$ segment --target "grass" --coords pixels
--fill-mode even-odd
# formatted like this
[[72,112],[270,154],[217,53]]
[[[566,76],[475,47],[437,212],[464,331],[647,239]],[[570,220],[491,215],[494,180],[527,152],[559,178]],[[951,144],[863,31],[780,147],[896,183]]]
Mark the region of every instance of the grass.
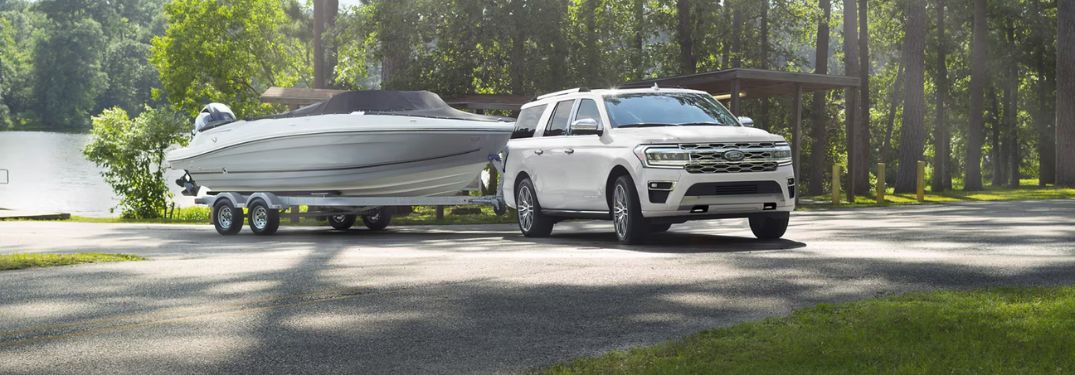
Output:
[[17,253],[15,254],[0,254],[0,271],[40,267],[62,266],[85,263],[94,263],[136,261],[146,260],[144,258],[136,255],[118,254],[88,253],[58,254],[30,253]]
[[[1051,199],[1075,199],[1075,188],[1059,188],[1051,186],[1039,187],[1036,179],[1022,180],[1019,188],[1000,187],[996,188],[987,186],[984,191],[968,192],[958,190],[935,193],[927,186],[923,202],[918,202],[916,194],[895,194],[893,188],[886,189],[885,201],[879,204],[876,195],[862,196],[856,196],[855,202],[850,204],[846,202],[846,195],[842,195],[841,207],[870,207],[886,205],[900,205],[930,203],[946,203],[988,201],[1036,200]],[[805,208],[820,207],[831,207],[831,194],[808,197],[813,203],[804,203]]]
[[580,359],[544,370],[548,374],[854,374],[922,374],[941,373],[964,374],[1054,374],[1075,372],[1075,287],[1015,288],[968,291],[941,291],[838,304],[824,304],[798,311],[787,317],[766,319],[703,332],[678,340],[654,346],[612,352],[598,357]]

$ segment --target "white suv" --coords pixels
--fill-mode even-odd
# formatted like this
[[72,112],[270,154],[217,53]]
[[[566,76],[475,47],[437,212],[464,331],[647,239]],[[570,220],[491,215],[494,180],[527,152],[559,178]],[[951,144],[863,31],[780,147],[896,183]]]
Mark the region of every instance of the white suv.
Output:
[[570,218],[612,219],[619,240],[624,243],[638,243],[649,233],[668,230],[672,224],[701,219],[748,218],[753,232],[760,239],[774,239],[783,236],[795,204],[795,182],[790,147],[783,137],[744,125],[709,94],[700,91],[654,87],[647,89],[599,90],[573,89],[545,95],[523,106],[505,155],[504,188],[507,205],[517,209],[519,226],[525,237],[547,237],[558,220]]

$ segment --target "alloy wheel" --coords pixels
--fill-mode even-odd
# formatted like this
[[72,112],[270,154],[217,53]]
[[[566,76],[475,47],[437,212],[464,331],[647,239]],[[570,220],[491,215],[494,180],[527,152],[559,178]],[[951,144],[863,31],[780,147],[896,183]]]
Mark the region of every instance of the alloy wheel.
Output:
[[627,200],[627,193],[622,185],[616,185],[614,193],[614,223],[617,234],[620,238],[625,238],[629,227],[629,208]]
[[523,186],[520,190],[519,195],[518,210],[519,221],[520,225],[524,231],[529,231],[533,225],[534,215],[534,209],[532,193],[530,191],[529,186]]

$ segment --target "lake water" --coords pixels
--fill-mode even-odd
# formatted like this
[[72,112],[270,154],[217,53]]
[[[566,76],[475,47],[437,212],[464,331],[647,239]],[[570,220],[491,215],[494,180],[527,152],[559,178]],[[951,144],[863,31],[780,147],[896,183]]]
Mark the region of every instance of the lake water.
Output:
[[[101,169],[83,157],[81,150],[90,140],[89,134],[76,134],[41,132],[0,132],[0,208],[28,210],[60,211],[82,216],[103,217],[118,216],[118,211],[112,212],[117,206],[117,199],[100,174]],[[167,171],[166,183],[173,192],[178,206],[193,206],[193,198],[181,196],[173,181],[183,175],[181,171]]]

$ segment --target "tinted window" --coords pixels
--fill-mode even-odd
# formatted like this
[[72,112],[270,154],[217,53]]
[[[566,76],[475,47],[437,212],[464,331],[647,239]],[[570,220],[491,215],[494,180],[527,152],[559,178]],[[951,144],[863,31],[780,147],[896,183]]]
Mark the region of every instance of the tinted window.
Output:
[[519,138],[525,138],[532,137],[536,130],[539,121],[547,106],[548,105],[541,105],[523,109],[520,113],[516,121],[515,129],[511,137],[512,139]]
[[580,105],[575,117],[576,120],[590,118],[600,123],[600,117],[597,106],[594,100],[589,99],[585,99],[580,102]]
[[701,94],[685,93],[643,93],[639,94],[626,94],[606,97],[605,101],[611,127],[639,126],[712,125],[712,126],[723,125],[728,126],[737,124],[736,119],[726,109],[710,96]]
[[544,136],[554,136],[565,135],[568,125],[568,121],[570,117],[570,111],[575,101],[571,100],[562,101],[557,104],[544,132]]

